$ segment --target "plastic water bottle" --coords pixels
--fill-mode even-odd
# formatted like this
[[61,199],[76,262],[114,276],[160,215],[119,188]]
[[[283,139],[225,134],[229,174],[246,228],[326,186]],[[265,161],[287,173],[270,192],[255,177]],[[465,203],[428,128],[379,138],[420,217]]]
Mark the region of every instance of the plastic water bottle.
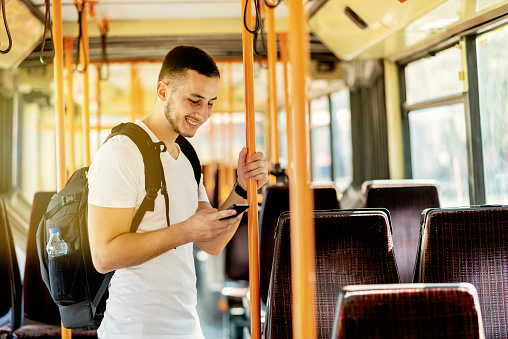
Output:
[[60,234],[60,228],[50,228],[49,231],[50,237],[46,248],[49,258],[53,258],[65,255],[68,251],[68,247],[66,242],[62,238]]

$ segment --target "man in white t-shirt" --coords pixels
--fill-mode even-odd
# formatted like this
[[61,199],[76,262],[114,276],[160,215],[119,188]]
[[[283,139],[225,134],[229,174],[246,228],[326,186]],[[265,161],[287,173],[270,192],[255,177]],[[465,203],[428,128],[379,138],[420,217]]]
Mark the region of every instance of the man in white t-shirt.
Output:
[[100,148],[94,159],[89,172],[88,222],[90,244],[94,265],[98,271],[104,273],[116,270],[110,284],[105,316],[98,331],[100,339],[119,338],[144,338],[191,339],[203,338],[196,309],[197,298],[192,243],[196,243],[203,251],[216,256],[222,251],[237,229],[241,216],[223,220],[218,219],[234,215],[234,211],[224,209],[235,203],[245,203],[247,180],[254,179],[261,188],[268,180],[268,172],[264,162],[262,152],[257,152],[247,159],[247,149],[243,148],[239,155],[237,173],[238,179],[234,189],[221,207],[213,209],[208,201],[202,180],[198,186],[190,162],[175,142],[177,136],[192,137],[200,126],[211,116],[213,105],[219,90],[219,71],[213,59],[203,51],[195,47],[179,46],[170,51],[165,58],[160,72],[156,90],[156,102],[151,113],[137,124],[146,130],[154,141],[163,141],[168,149],[161,156],[170,202],[169,214],[171,226],[167,227],[164,197],[159,194],[155,201],[155,211],[146,213],[136,233],[128,233],[134,215],[145,195],[145,180],[143,159],[135,144],[127,136],[119,135],[112,138]]

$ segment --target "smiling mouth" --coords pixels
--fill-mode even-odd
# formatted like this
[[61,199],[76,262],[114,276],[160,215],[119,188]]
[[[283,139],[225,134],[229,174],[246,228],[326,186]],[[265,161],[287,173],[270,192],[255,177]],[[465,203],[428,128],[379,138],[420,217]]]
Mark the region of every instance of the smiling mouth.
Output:
[[189,118],[185,118],[185,119],[190,125],[194,126],[198,126],[199,123],[191,120]]

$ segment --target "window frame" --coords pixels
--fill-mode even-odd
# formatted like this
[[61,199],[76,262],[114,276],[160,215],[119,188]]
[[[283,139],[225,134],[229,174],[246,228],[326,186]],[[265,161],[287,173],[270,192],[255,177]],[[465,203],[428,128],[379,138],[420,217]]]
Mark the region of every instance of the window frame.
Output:
[[[506,16],[493,23],[487,24],[475,29],[467,30],[445,42],[405,60],[398,61],[400,104],[403,144],[404,166],[405,178],[413,179],[412,170],[412,161],[409,126],[409,113],[414,110],[442,106],[459,103],[463,103],[466,125],[466,141],[468,165],[468,180],[470,205],[477,205],[486,204],[486,196],[483,151],[483,140],[481,126],[477,51],[476,46],[476,40],[481,35],[497,29],[508,24]],[[461,44],[462,56],[464,65],[462,73],[466,83],[462,93],[445,97],[429,100],[410,105],[406,104],[407,99],[406,95],[405,68],[409,63],[452,47],[457,44]]]
[[[349,91],[349,88],[344,84],[338,84],[329,86],[325,91],[321,91],[309,96],[308,101],[309,127],[309,133],[308,138],[310,144],[309,147],[310,158],[313,159],[312,144],[312,127],[310,124],[312,111],[311,108],[311,102],[318,99],[323,98],[327,98],[327,107],[330,119],[330,123],[328,125],[329,133],[330,137],[329,141],[330,145],[330,150],[331,164],[330,169],[331,173],[329,182],[332,183],[338,187],[337,181],[335,179],[335,168],[334,164],[336,160],[334,152],[335,148],[333,139],[335,134],[333,130],[333,125],[336,120],[333,111],[332,96],[335,92],[346,89]],[[310,172],[311,181],[314,182],[314,178],[313,167],[311,163],[310,168],[311,174]],[[353,165],[353,159],[351,159],[351,168]],[[351,178],[350,186],[353,182],[353,178]],[[342,190],[345,191],[346,189]]]

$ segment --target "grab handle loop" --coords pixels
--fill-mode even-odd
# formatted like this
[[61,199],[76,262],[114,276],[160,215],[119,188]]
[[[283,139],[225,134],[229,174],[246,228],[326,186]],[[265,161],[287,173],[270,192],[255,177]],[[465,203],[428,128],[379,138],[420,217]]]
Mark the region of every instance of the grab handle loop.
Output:
[[[45,0],[45,16],[44,31],[41,49],[40,54],[40,60],[42,64],[51,64],[55,56],[55,53],[53,39],[53,34],[51,26],[51,17],[50,4],[49,0]],[[52,49],[52,54],[49,59],[44,60],[43,53],[45,48],[46,36],[48,25],[52,44],[53,48]]]
[[7,48],[4,50],[0,50],[1,55],[2,54],[5,54],[9,52],[11,50],[12,46],[12,39],[8,25],[6,17],[5,6],[5,0],[0,0],[2,13],[3,17],[4,26],[5,26],[9,44]]

